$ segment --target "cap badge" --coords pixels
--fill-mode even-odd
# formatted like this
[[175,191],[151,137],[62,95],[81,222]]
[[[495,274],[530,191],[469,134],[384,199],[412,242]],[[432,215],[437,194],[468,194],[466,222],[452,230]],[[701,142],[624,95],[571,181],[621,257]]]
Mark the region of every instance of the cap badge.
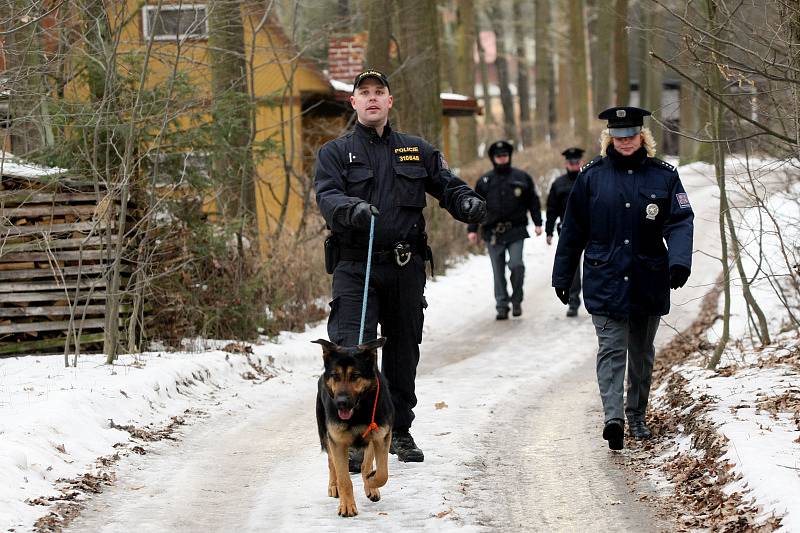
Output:
[[622,118],[626,117],[626,111],[623,109],[618,109],[620,110],[616,110],[616,115],[618,118]]
[[646,218],[650,220],[655,220],[655,219],[659,212],[659,207],[655,204],[651,203],[646,206]]

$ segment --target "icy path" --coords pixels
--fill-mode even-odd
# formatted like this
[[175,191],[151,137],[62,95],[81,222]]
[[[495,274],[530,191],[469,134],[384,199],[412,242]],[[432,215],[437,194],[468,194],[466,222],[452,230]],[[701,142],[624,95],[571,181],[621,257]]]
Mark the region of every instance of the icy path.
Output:
[[[638,497],[652,489],[628,477],[621,465],[627,455],[610,452],[600,437],[602,418],[593,369],[596,342],[591,322],[583,309],[577,319],[567,319],[549,284],[554,246],[547,247],[542,236],[526,243],[526,297],[523,318],[494,322],[490,267],[487,257],[475,257],[427,288],[428,310],[417,386],[419,399],[413,433],[427,457],[423,464],[402,464],[390,455],[390,478],[379,503],[366,500],[359,475],[353,477],[359,515],[351,520],[336,517],[337,501],[326,496],[327,463],[319,449],[314,417],[315,384],[321,365],[317,347],[307,341],[325,336],[324,326],[263,348],[268,353],[306,353],[312,356],[292,360],[291,371],[264,384],[238,390],[236,405],[247,403],[252,409],[226,409],[226,400],[203,399],[196,405],[212,414],[204,423],[181,429],[185,439],[179,444],[160,443],[148,455],[120,464],[118,484],[94,499],[69,531],[115,532],[130,531],[327,531],[343,527],[353,531],[576,531],[589,530],[654,531],[668,527]],[[716,277],[712,260],[698,257],[690,288],[677,295],[669,322],[681,329],[691,320],[705,285]],[[699,175],[683,176],[697,213],[696,239],[712,243],[715,231],[714,204],[707,179]],[[662,339],[671,333],[662,325]]]

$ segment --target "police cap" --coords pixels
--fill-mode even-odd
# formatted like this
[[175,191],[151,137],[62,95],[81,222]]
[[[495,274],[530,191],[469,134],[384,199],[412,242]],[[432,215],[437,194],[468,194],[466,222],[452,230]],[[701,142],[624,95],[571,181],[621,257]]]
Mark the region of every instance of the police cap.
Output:
[[372,69],[367,69],[356,76],[354,80],[353,87],[353,91],[355,91],[365,79],[370,78],[376,79],[385,86],[387,90],[391,91],[386,75],[379,71]]
[[607,126],[612,137],[630,137],[641,131],[643,124],[643,117],[652,115],[650,111],[635,107],[612,107],[601,112],[598,116],[599,119],[604,119],[608,121]]
[[585,151],[578,147],[570,147],[560,153],[565,157],[566,161],[575,162],[580,161]]
[[495,142],[489,147],[488,152],[488,157],[493,158],[496,156],[508,155],[510,156],[513,152],[513,147],[508,141],[500,140]]

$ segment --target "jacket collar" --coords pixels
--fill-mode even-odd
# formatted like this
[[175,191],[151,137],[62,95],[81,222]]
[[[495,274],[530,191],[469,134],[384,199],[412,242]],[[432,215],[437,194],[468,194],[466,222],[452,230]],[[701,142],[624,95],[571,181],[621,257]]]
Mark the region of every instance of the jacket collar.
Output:
[[382,136],[378,136],[376,129],[372,127],[366,126],[356,120],[354,130],[356,134],[368,140],[379,140],[384,141],[388,138],[392,131],[389,121],[384,127]]
[[634,170],[643,166],[646,162],[648,157],[646,148],[642,145],[639,149],[629,156],[624,156],[614,149],[613,145],[609,145],[606,152],[609,159],[615,167],[623,169],[630,169]]

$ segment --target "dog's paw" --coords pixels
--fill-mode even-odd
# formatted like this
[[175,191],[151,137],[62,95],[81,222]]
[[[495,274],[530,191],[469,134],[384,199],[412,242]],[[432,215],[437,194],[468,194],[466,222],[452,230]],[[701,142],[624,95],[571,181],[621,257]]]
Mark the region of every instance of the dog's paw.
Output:
[[353,499],[341,498],[338,510],[338,515],[344,517],[352,517],[358,514],[355,502]]
[[379,501],[381,497],[380,492],[378,488],[373,488],[368,485],[365,485],[365,492],[368,499],[375,502]]
[[337,498],[339,497],[338,493],[338,489],[337,484],[333,483],[328,486],[328,496],[330,497]]

